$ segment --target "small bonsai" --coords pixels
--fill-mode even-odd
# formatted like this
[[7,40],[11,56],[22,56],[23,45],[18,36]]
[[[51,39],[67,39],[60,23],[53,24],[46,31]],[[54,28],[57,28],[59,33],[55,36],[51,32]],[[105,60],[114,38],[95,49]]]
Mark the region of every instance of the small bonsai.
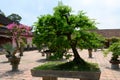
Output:
[[110,60],[117,60],[117,59],[120,54],[120,41],[118,42],[116,42],[111,45],[108,49],[104,51],[105,56],[108,56],[106,55],[110,52],[112,52],[112,59]]
[[[14,47],[12,44],[13,43],[8,43],[3,45],[3,47],[6,51],[8,54],[6,56],[9,60],[10,64],[11,62],[12,67],[12,71],[18,71],[18,65],[20,61],[20,59],[23,54],[23,50],[22,49],[26,43],[27,37],[28,36],[31,34],[31,27],[21,24],[11,23],[13,24],[9,24],[7,27],[8,31],[9,29],[10,36],[12,36],[12,41],[14,41],[15,45]],[[19,56],[17,56],[17,52],[19,52]]]
[[[119,67],[120,60],[118,60],[120,53],[120,41],[118,42],[116,42],[111,45],[108,49],[104,51],[105,56],[106,56],[111,52],[112,52],[112,56],[110,62],[113,66],[114,64],[117,66],[118,69]],[[114,68],[115,67],[113,67],[113,68]]]

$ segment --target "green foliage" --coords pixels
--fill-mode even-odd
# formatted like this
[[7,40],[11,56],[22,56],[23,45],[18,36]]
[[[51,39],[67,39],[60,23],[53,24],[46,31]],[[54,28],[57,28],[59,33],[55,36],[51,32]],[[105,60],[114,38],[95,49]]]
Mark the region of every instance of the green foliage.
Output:
[[120,41],[118,42],[116,42],[111,45],[110,46],[107,50],[104,51],[105,56],[108,56],[106,55],[110,53],[108,52],[112,52],[113,57],[115,55],[120,55]]
[[110,40],[111,44],[116,42],[120,41],[120,38],[114,37],[113,36]]
[[53,61],[64,59],[63,58],[62,59],[63,55],[62,53],[53,53],[55,54],[50,56],[49,55],[48,60]]
[[73,56],[70,54],[65,54],[64,57],[65,55],[65,59],[68,59]]
[[13,53],[15,49],[13,47],[11,43],[7,43],[1,46],[5,49],[5,50],[11,52],[9,53]]
[[56,62],[48,62],[44,64],[34,68],[34,69],[39,70],[58,70],[62,71],[60,70],[67,71],[99,71],[99,69],[98,64],[94,63],[87,63],[86,65],[82,65],[78,64],[80,65],[74,63],[73,61],[69,62],[62,62],[58,61]]
[[55,68],[53,67],[63,63],[65,62],[55,61],[51,61],[53,62],[48,62],[42,65],[36,67],[33,69],[42,70],[47,70],[45,69],[49,70]]
[[4,12],[0,10],[0,14],[4,16],[5,16]]
[[16,22],[20,22],[22,18],[20,18],[22,17],[17,14],[13,13],[6,18],[8,18],[13,21]]
[[76,47],[85,48],[82,44],[86,44],[85,45],[90,47],[99,42],[99,38],[97,37],[92,33],[88,32],[88,30],[93,30],[97,29],[95,25],[96,25],[95,21],[87,16],[86,15],[83,11],[81,11],[77,14],[72,14],[72,10],[71,7],[64,5],[63,4],[59,2],[59,5],[54,8],[54,13],[52,15],[48,14],[44,15],[38,17],[38,21],[34,23],[35,28],[34,30],[35,32],[33,40],[33,43],[39,48],[40,48],[42,44],[47,45],[48,49],[55,51],[55,53],[59,53],[64,50],[72,48],[74,48],[74,49],[73,53],[77,52],[78,53],[75,49]]
[[82,38],[79,44],[79,47],[82,49],[93,49],[102,47],[104,44],[105,38],[101,36],[98,34],[91,32],[87,32],[85,33],[81,33],[84,35],[81,35],[81,39]]

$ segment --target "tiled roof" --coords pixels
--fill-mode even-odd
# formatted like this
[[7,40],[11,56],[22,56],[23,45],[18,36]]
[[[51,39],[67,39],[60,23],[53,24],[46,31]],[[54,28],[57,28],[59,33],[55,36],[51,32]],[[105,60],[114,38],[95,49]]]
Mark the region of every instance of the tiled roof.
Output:
[[5,27],[0,27],[0,37],[1,37],[11,38],[10,34],[11,36],[11,34],[9,30]]
[[0,33],[0,37],[11,38],[11,36],[5,35],[1,35]]
[[0,24],[5,25],[5,26],[11,23],[13,23],[13,21],[12,21],[6,17],[0,14]]
[[102,29],[100,30],[96,30],[94,31],[101,35],[107,38],[116,37],[120,37],[120,29]]

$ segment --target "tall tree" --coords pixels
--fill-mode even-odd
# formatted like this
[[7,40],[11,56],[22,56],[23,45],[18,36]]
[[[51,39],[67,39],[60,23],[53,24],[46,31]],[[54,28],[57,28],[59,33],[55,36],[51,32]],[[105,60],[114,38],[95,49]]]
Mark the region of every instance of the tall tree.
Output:
[[0,14],[4,16],[5,16],[4,12],[0,10]]
[[[38,20],[35,24],[36,28],[35,26],[35,35],[33,40],[36,45],[39,46],[41,45],[39,44],[45,44],[47,45],[49,49],[56,50],[58,52],[62,50],[63,49],[67,48],[67,49],[71,48],[73,52],[74,56],[73,62],[74,61],[79,64],[85,64],[85,61],[82,59],[77,50],[78,46],[79,48],[81,44],[80,40],[81,42],[87,34],[85,34],[89,32],[87,31],[90,30],[96,29],[96,28],[95,24],[96,25],[95,21],[91,19],[88,16],[87,17],[83,11],[80,11],[77,15],[73,14],[72,13],[72,9],[68,6],[64,5],[61,3],[60,3],[54,8],[54,12],[51,16],[50,14],[40,16],[39,18],[38,16]],[[90,31],[89,34],[91,34]]]
[[13,13],[11,15],[7,16],[9,19],[17,23],[19,23],[21,21],[22,17],[17,14]]

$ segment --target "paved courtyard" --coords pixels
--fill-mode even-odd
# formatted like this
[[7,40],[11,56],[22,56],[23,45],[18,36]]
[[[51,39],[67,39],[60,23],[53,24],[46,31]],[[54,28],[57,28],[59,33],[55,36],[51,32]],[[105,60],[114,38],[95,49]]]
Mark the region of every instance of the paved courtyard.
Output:
[[[6,57],[4,56],[6,55],[0,55],[0,80],[42,80],[41,77],[32,77],[30,72],[30,68],[31,69],[36,66],[42,64],[46,62],[45,57],[42,57],[41,54],[42,53],[40,53],[36,50],[34,51],[30,51],[24,52],[24,56],[22,58],[20,63],[19,68],[20,71],[15,73],[10,71],[11,69],[11,65],[6,61],[8,61]],[[108,57],[104,57],[102,53],[102,51],[93,52],[93,58],[89,59],[91,58],[88,58],[88,54],[87,50],[80,51],[79,49],[79,52],[82,58],[83,58],[87,61],[92,62],[97,62],[99,65],[101,69],[101,75],[100,80],[120,80],[120,69],[118,70],[112,70],[110,67],[110,62],[109,64],[110,56],[112,55],[108,55]],[[80,80],[78,79],[62,78],[61,78],[58,79],[61,80]]]

